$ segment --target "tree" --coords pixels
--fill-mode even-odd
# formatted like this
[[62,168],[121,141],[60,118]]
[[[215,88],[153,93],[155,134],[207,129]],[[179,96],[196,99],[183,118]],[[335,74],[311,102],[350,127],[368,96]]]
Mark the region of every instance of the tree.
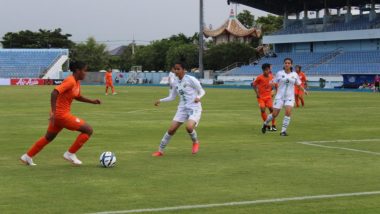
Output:
[[193,44],[184,44],[177,46],[173,46],[168,50],[166,58],[166,68],[170,68],[173,64],[177,62],[181,62],[185,63],[185,64],[188,69],[197,68],[198,66],[198,59],[199,53],[197,45]]
[[265,16],[259,17],[256,21],[257,23],[262,25],[262,31],[264,35],[267,35],[275,32],[281,29],[283,25],[283,17],[281,16],[274,16],[269,14],[268,16],[264,17]]
[[[109,63],[112,68],[117,68],[123,70],[128,70],[135,64],[134,61],[134,57],[132,51],[132,44],[131,44],[127,46],[126,47],[123,52],[120,56],[110,56],[110,58]],[[135,51],[139,50],[140,46],[136,46],[134,47]]]
[[[179,35],[174,35],[166,39],[155,41],[148,45],[140,48],[136,53],[134,57],[134,61],[136,65],[142,65],[144,70],[163,70],[170,69],[171,66],[168,63],[167,55],[169,51],[172,47],[179,47],[184,44],[193,45],[195,37],[198,35],[196,33],[191,37],[187,37],[183,34],[177,34]],[[187,56],[189,60],[192,59],[190,56]],[[186,46],[187,50],[190,46]],[[190,64],[194,64],[191,61]]]
[[205,69],[215,70],[222,69],[236,62],[248,63],[250,59],[256,57],[256,50],[251,46],[247,44],[237,42],[229,43],[212,46],[205,54]]
[[50,30],[45,30],[41,29],[37,32],[33,32],[28,30],[16,32],[9,32],[4,35],[1,43],[4,48],[72,48],[75,43],[70,40],[71,34],[63,34],[61,29],[59,28],[52,31]]
[[76,45],[72,50],[70,54],[73,61],[74,60],[82,61],[88,64],[89,68],[89,70],[94,71],[98,71],[104,69],[109,66],[108,64],[109,60],[109,56],[107,51],[106,50],[106,45],[97,43],[95,39],[91,37],[84,43],[81,43]]
[[237,15],[237,19],[247,28],[252,28],[254,25],[254,17],[251,13],[251,12],[247,10],[244,10]]

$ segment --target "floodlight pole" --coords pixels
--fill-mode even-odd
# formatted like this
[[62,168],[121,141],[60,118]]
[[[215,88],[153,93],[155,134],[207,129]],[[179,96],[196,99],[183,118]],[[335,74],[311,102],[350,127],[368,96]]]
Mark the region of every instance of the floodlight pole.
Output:
[[203,35],[204,25],[203,8],[203,0],[200,0],[200,4],[199,19],[199,72],[203,75],[204,68],[203,63],[203,56],[204,44]]

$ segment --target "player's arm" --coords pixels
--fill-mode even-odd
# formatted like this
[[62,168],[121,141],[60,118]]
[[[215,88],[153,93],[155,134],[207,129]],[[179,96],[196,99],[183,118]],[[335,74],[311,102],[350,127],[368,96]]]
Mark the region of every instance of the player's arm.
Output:
[[257,86],[254,84],[252,86],[254,91],[255,91],[257,99],[258,98],[260,98]]
[[177,92],[175,88],[176,87],[172,87],[172,90],[171,88],[170,93],[168,97],[155,101],[154,105],[157,106],[159,106],[161,102],[169,102],[175,100],[176,96],[177,96]]
[[56,103],[59,92],[55,89],[54,89],[51,94],[51,108],[50,119],[52,123],[54,123],[55,117],[56,107]]
[[308,93],[305,88],[300,85],[296,85],[298,88],[299,89],[303,91],[307,96],[308,94]]
[[80,102],[88,103],[93,104],[101,104],[101,101],[98,99],[96,99],[92,100],[94,99],[89,99],[80,95],[81,96],[79,96],[74,99]]
[[206,94],[205,90],[203,89],[199,81],[195,79],[191,82],[193,82],[193,85],[196,90],[198,94],[199,95],[195,98],[194,102],[196,103],[200,102],[202,97]]
[[304,86],[305,84],[305,89],[308,88],[308,84],[307,81],[308,81],[305,75],[304,78],[305,76],[304,80],[305,78]]

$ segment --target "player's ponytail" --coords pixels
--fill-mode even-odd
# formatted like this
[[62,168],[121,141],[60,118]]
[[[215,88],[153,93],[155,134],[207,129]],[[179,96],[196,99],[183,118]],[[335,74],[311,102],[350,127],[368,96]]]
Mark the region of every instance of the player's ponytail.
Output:
[[71,61],[69,66],[70,72],[71,70],[74,74],[77,70],[81,70],[84,69],[87,65],[86,63],[79,61],[73,61],[75,60]]

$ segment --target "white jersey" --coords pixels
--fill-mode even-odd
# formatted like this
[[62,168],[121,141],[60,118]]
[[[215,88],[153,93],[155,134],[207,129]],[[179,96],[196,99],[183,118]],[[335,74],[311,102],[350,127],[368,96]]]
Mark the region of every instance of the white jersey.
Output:
[[160,100],[162,102],[167,102],[172,101],[176,98],[177,94],[180,97],[179,108],[188,108],[201,107],[201,103],[200,102],[196,103],[194,102],[196,98],[202,98],[205,94],[205,92],[202,87],[199,81],[194,77],[188,75],[184,75],[183,79],[176,78],[173,84],[173,88],[171,89],[170,94],[169,96]]
[[169,72],[168,80],[170,88],[172,88],[174,83],[176,79],[178,79],[174,73],[173,72]]
[[275,99],[278,100],[294,100],[295,94],[294,86],[297,85],[301,85],[301,81],[297,73],[295,72],[291,72],[288,74],[283,70],[282,70],[278,72],[273,80],[273,82],[278,84],[278,87]]

